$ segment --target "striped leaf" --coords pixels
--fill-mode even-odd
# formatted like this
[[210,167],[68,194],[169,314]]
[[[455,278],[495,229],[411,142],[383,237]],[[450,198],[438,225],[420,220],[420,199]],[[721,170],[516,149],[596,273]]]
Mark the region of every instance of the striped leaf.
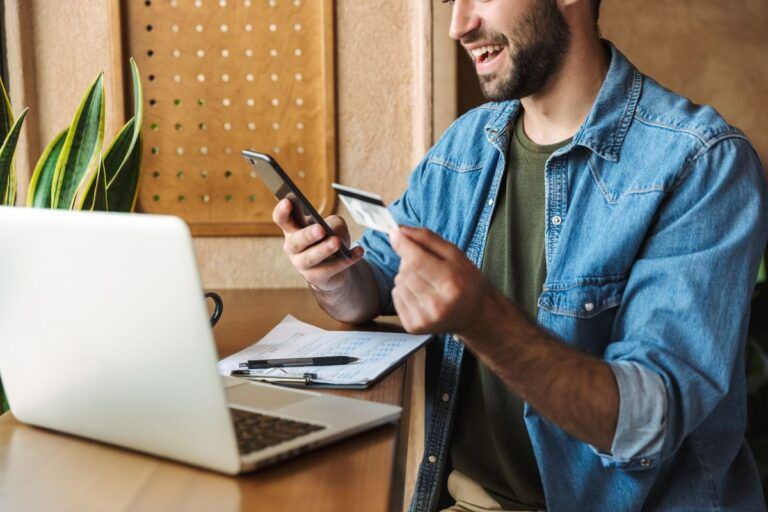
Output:
[[3,205],[11,205],[15,204],[16,190],[16,180],[13,163],[15,150],[17,145],[22,125],[28,109],[25,109],[13,125],[0,148],[0,195]]
[[69,128],[54,171],[51,204],[52,208],[72,209],[78,199],[78,204],[82,204],[87,190],[98,172],[104,135],[104,124],[105,109],[103,79],[103,73],[100,73],[84,97]]
[[132,74],[134,99],[134,115],[119,132],[111,144],[105,155],[103,163],[106,175],[107,185],[106,195],[102,196],[96,192],[96,184],[91,185],[89,192],[85,200],[85,204],[93,204],[93,210],[129,212],[134,209],[137,198],[142,156],[143,92],[138,69],[135,62],[131,57],[130,62]]
[[[133,133],[134,119],[132,118],[123,127],[112,142],[106,153],[102,162],[102,168],[110,170],[105,172],[107,179],[107,188],[109,188],[109,182],[123,163],[124,157],[130,147],[133,137]],[[85,203],[90,205],[89,201],[93,201],[93,210],[98,211],[109,211],[107,204],[112,202],[108,200],[108,194],[99,197],[96,193],[97,182],[90,187]]]
[[[14,122],[14,117],[8,96],[2,79],[0,79],[0,145],[4,142],[10,131]],[[15,199],[15,173],[12,165],[10,169],[4,176],[0,170],[0,204],[5,205],[9,204],[9,199],[12,195]]]
[[32,175],[28,190],[26,203],[28,207],[51,208],[51,203],[53,179],[55,169],[69,129],[65,129],[56,136],[48,145],[38,161]]
[[90,211],[98,210],[101,211],[109,211],[109,205],[107,195],[107,184],[106,173],[103,161],[102,161],[95,179],[91,186],[83,204],[80,209],[87,207]]
[[109,149],[104,159],[104,166],[107,182],[106,197],[96,200],[94,210],[128,212],[133,210],[137,197],[138,187],[143,149],[141,130],[136,134],[134,129],[135,123],[133,118],[122,129]]
[[11,164],[11,171],[9,175],[9,185],[5,197],[5,204],[14,206],[16,202],[17,188],[17,180],[15,170],[15,157]]
[[104,169],[104,164],[102,160],[99,170],[94,180],[89,186],[88,192],[78,209],[87,209],[91,211],[109,211],[106,190],[106,173]]
[[125,166],[118,175],[115,176],[108,188],[110,211],[129,212],[134,211],[138,196],[138,190],[143,152],[143,135],[139,133],[136,143],[129,154]]
[[2,79],[0,79],[0,140],[5,140],[14,122],[14,117],[12,111],[10,102]]
[[127,147],[123,148],[121,144],[113,143],[105,157],[105,167],[107,175],[107,190],[109,210],[125,212],[133,211],[137,199],[142,157],[143,93],[139,71],[134,59],[130,58],[134,101],[134,116],[126,125],[121,133],[131,133],[130,141]]

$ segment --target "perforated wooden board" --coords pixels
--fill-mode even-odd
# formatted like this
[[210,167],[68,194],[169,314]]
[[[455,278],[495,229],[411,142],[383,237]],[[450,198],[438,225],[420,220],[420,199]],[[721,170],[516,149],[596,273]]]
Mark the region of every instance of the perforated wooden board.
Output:
[[123,38],[123,57],[134,56],[141,71],[144,85],[144,157],[138,209],[145,212],[177,214],[187,221],[194,235],[244,235],[277,233],[270,216],[276,202],[240,154],[243,148],[272,154],[320,212],[327,215],[335,204],[330,186],[335,174],[335,131],[332,0],[122,0],[118,10]]

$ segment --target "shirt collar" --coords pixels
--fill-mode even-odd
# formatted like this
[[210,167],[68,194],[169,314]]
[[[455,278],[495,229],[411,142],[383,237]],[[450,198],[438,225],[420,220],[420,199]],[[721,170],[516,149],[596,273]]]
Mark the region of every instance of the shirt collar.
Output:
[[[635,111],[642,87],[642,75],[615,46],[608,41],[604,41],[606,48],[610,51],[611,59],[608,71],[597,97],[587,118],[573,138],[573,144],[584,146],[603,158],[613,162],[618,162],[621,148]],[[487,105],[499,111],[485,126],[485,135],[492,144],[496,145],[500,138],[507,139],[507,129],[518,115],[521,105],[519,99],[504,102]]]

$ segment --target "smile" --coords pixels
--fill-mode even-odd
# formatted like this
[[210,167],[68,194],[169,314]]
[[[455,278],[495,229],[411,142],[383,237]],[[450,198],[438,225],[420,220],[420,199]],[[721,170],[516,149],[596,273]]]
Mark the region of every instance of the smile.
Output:
[[470,53],[475,61],[476,64],[482,63],[493,59],[504,49],[504,45],[490,45],[470,50]]

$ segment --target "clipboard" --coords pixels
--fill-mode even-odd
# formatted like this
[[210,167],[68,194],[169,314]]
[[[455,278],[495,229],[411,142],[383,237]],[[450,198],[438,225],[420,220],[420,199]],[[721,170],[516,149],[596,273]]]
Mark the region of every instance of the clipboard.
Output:
[[[404,362],[407,358],[431,339],[432,335],[415,335],[399,332],[346,331],[327,331],[303,322],[288,315],[263,338],[245,349],[218,362],[219,373],[228,376],[292,387],[324,389],[366,389],[379,381]],[[231,375],[232,371],[239,370],[242,362],[255,359],[271,359],[332,356],[341,355],[355,357],[358,361],[344,365],[292,367],[288,368],[272,368],[247,375]]]
[[[364,383],[344,384],[338,384],[322,382],[317,382],[317,374],[313,373],[305,372],[302,378],[282,377],[277,377],[265,375],[253,375],[247,376],[231,375],[231,377],[258,382],[267,383],[286,387],[299,388],[330,389],[366,390],[383,379],[394,371],[410,357],[414,353],[425,345],[420,345],[409,352],[390,367],[374,379]],[[428,343],[434,337],[430,337],[424,344]]]

